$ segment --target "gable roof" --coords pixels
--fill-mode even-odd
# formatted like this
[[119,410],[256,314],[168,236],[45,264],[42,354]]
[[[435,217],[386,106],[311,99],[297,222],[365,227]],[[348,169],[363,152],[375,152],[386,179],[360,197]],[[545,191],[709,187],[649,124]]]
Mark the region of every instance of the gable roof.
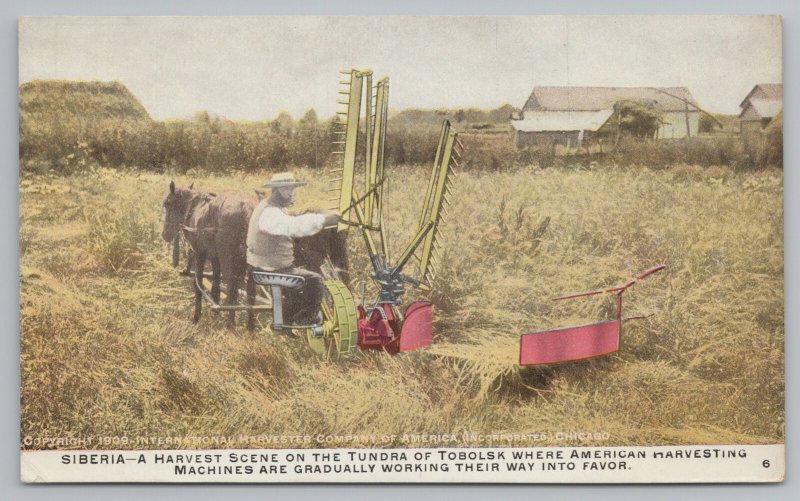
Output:
[[742,109],[746,106],[747,102],[756,92],[760,91],[760,95],[759,98],[768,99],[782,99],[782,84],[766,83],[761,83],[754,86],[739,105]]
[[604,124],[613,113],[613,109],[607,109],[596,111],[527,111],[522,120],[512,120],[511,125],[515,130],[523,132],[566,131],[578,131],[583,130],[596,131]]
[[629,100],[650,103],[663,111],[684,111],[687,101],[690,105],[690,111],[696,111],[697,104],[688,89],[684,87],[574,87],[536,86],[524,106],[522,110],[551,111],[595,111],[611,109],[616,102],[623,100]]
[[746,104],[739,117],[743,119],[749,108],[753,110],[759,119],[764,118],[772,118],[779,114],[783,107],[782,99],[769,99],[753,98]]

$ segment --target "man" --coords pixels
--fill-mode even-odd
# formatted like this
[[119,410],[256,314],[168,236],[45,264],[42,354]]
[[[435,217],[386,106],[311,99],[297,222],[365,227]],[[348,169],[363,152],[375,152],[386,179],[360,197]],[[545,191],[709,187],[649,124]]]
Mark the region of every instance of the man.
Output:
[[294,239],[314,235],[325,227],[336,224],[340,217],[336,214],[324,214],[311,213],[294,216],[287,214],[286,209],[294,203],[294,187],[306,185],[304,181],[295,179],[293,173],[275,173],[263,186],[272,189],[271,195],[259,203],[250,219],[247,236],[247,262],[253,269],[304,276],[305,282],[304,287],[299,290],[284,290],[286,301],[284,311],[287,325],[306,325],[318,322],[319,305],[323,289],[323,280],[319,274],[294,265]]

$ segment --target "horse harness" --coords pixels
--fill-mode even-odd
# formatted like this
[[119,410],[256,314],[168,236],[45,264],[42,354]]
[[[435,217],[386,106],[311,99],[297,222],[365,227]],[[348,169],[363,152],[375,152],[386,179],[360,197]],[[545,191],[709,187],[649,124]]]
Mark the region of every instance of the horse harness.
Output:
[[190,219],[194,212],[200,204],[209,202],[209,200],[217,195],[213,193],[208,193],[206,194],[199,194],[191,198],[189,203],[185,211],[181,227],[181,231],[203,236],[209,235],[214,236],[219,228],[215,227],[204,228],[199,231],[196,227],[192,227],[188,225]]

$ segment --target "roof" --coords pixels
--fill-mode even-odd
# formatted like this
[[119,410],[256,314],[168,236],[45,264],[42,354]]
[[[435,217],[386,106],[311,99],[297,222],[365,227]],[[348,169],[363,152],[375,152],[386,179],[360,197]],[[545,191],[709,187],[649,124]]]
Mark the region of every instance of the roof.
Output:
[[760,118],[771,118],[776,116],[782,110],[783,106],[782,99],[768,99],[754,98],[749,100],[748,104],[745,108],[740,115],[740,119],[744,116],[748,109],[748,105],[755,113]]
[[759,98],[774,99],[782,99],[782,84],[768,83],[759,83],[761,84],[756,84],[746,96],[740,104],[742,108],[746,106],[747,102],[756,92],[760,91]]
[[140,124],[148,123],[152,120],[146,110],[136,97],[121,82],[93,81],[34,80],[19,85],[19,111],[20,121],[28,124],[39,123],[58,124],[63,127],[82,130],[89,124],[96,124],[106,120],[116,123],[121,121]]
[[596,111],[526,111],[522,120],[512,120],[511,125],[515,130],[525,132],[564,131],[578,131],[582,130],[595,131],[601,127],[613,113],[613,109],[607,109]]
[[556,111],[595,111],[611,109],[616,102],[623,100],[630,100],[651,103],[663,111],[684,111],[686,102],[690,102],[690,110],[694,111],[691,106],[697,107],[697,103],[687,88],[683,87],[558,87],[536,86],[522,109],[527,110]]

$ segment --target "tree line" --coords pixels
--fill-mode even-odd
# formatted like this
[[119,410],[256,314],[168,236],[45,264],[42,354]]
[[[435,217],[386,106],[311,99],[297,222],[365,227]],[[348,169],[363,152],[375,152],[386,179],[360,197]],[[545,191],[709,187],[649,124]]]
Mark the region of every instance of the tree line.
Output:
[[[50,172],[70,174],[96,166],[137,169],[155,172],[185,172],[192,169],[210,172],[284,170],[296,167],[323,169],[333,162],[337,129],[332,119],[320,119],[312,108],[298,119],[283,112],[272,120],[248,122],[227,120],[201,111],[191,119],[167,121],[113,119],[82,121],[21,117],[19,152],[22,172]],[[738,168],[756,168],[769,165],[782,166],[782,127],[772,128],[756,141],[748,143],[737,137],[703,137],[690,140],[652,140],[649,131],[658,124],[656,117],[626,110],[629,130],[615,147],[599,153],[587,150],[536,146],[516,148],[509,134],[483,134],[474,126],[463,130],[462,140],[466,148],[463,167],[474,170],[502,171],[525,165],[545,167],[571,166],[594,163],[664,167],[675,164],[726,165]],[[405,111],[389,120],[385,150],[386,164],[429,164],[434,157],[441,120],[415,120]]]
[[[247,122],[228,120],[201,112],[190,120],[153,121],[102,120],[80,124],[73,123],[65,124],[57,120],[21,120],[19,151],[22,171],[52,171],[68,174],[94,165],[116,168],[132,168],[158,172],[165,171],[180,172],[192,169],[221,172],[235,170],[248,172],[266,169],[279,170],[293,167],[324,168],[331,159],[336,137],[332,118],[321,120],[313,109],[296,119],[283,112],[272,120]],[[405,125],[400,128],[390,129],[386,141],[386,162],[398,164],[431,162],[435,152],[438,128],[427,124]]]

